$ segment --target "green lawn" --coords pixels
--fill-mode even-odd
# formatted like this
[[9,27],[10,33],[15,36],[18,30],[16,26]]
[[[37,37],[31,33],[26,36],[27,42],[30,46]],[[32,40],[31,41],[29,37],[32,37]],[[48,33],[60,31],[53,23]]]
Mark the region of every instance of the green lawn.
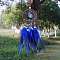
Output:
[[27,59],[30,60],[60,60],[60,36],[56,36],[58,37],[51,37],[49,40],[47,37],[43,37],[43,40],[45,44],[46,50],[47,51],[42,50],[38,53],[37,54],[33,54],[32,56]]
[[60,60],[60,45],[50,45],[46,46],[46,51],[42,50],[38,53],[37,54],[33,54],[28,60]]
[[46,50],[45,52],[43,49],[40,49],[42,50],[38,53],[33,52],[35,53],[26,53],[24,49],[25,48],[23,48],[21,53],[19,55],[17,47],[19,43],[19,34],[17,34],[13,31],[15,30],[11,30],[3,29],[4,30],[0,30],[0,60],[60,60],[60,44],[59,46],[60,42],[60,37],[56,37],[56,38],[53,37],[49,39],[47,37],[43,37],[43,40],[45,44]]
[[30,55],[26,54],[26,53],[24,49],[25,48],[23,48],[21,53],[19,55],[17,47],[19,43],[19,34],[15,33],[14,30],[4,29],[1,30],[0,28],[0,60],[24,60]]

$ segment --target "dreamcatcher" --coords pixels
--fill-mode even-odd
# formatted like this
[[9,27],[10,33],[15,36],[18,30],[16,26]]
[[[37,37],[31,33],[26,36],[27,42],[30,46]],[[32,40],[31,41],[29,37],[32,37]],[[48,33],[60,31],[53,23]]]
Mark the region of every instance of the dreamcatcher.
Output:
[[18,50],[20,53],[24,44],[26,52],[29,52],[30,51],[30,47],[31,47],[37,51],[35,52],[39,52],[38,42],[39,43],[40,42],[45,51],[45,49],[44,44],[41,38],[40,38],[38,30],[36,26],[37,17],[37,13],[32,9],[31,8],[30,6],[29,9],[25,10],[22,15],[22,18],[24,22],[24,25],[20,31],[20,42],[18,46]]

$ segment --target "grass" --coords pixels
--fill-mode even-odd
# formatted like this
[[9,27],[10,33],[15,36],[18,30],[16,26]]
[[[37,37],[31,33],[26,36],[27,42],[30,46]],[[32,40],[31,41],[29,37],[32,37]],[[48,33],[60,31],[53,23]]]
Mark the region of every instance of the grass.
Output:
[[60,36],[55,37],[53,36],[49,37],[51,38],[43,37],[42,37],[44,42],[48,45],[50,44],[51,45],[59,44],[60,46]]
[[[28,60],[60,60],[60,36],[56,36],[58,37],[51,37],[49,40],[47,37],[43,37],[43,40],[45,44],[46,50],[47,51],[42,50],[38,53],[37,54],[33,54]],[[45,39],[46,40],[44,40],[44,39]]]
[[13,36],[13,38],[5,36],[4,38],[4,36],[0,36],[0,60],[26,60],[29,55],[30,57],[31,53],[26,53],[25,49],[23,47],[22,50],[20,53],[20,55],[17,48],[17,47],[19,43],[19,39],[18,38],[14,38]]
[[46,51],[41,50],[40,52],[31,56],[28,60],[60,60],[60,46],[58,45],[50,45],[46,46]]
[[26,53],[24,47],[19,55],[17,47],[19,43],[19,34],[17,34],[13,31],[15,30],[10,30],[4,29],[0,30],[0,31],[0,60],[58,60],[56,59],[60,60],[60,44],[59,46],[60,43],[57,43],[60,41],[60,37],[55,37],[57,38],[53,37],[52,36],[49,40],[47,37],[43,37],[43,40],[45,44],[46,50],[45,52],[42,48],[41,51],[38,53],[32,53],[34,54],[30,53]]
[[14,32],[16,31],[9,29],[0,29],[0,35],[3,36],[15,37],[18,37],[18,34]]
[[[29,53],[27,54],[24,49],[23,47],[22,50],[20,54],[19,55],[17,47],[19,43],[19,34],[17,34],[12,30],[3,29],[1,30],[0,31],[0,60],[26,60],[26,58],[31,54]],[[5,34],[5,35],[4,36],[4,34]],[[14,36],[13,37],[13,35],[14,35]]]
[[0,60],[5,60],[12,59],[16,54],[17,56],[17,48],[18,42],[16,38],[14,39],[15,38],[5,37],[1,37],[0,35]]

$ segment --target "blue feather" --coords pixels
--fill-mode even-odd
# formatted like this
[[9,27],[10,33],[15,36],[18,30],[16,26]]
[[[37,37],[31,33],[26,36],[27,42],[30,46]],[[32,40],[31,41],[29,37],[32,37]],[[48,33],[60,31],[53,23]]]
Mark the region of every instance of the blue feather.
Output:
[[38,46],[38,42],[39,40],[41,44],[45,51],[45,49],[44,44],[39,35],[39,33],[37,28],[32,28],[28,29],[30,28],[23,27],[20,32],[21,36],[20,37],[20,44],[18,46],[18,51],[21,52],[23,44],[25,47],[26,52],[29,52],[29,46],[32,46],[32,48],[35,48],[38,53],[39,51]]
[[20,44],[18,46],[18,50],[20,53],[23,45],[23,36],[21,34],[20,39]]
[[31,39],[31,43],[32,47],[36,49],[37,53],[39,51],[38,48],[38,35],[37,28],[31,28],[30,31]]
[[20,44],[18,46],[18,51],[21,51],[22,49],[23,44],[24,45],[27,53],[29,50],[29,34],[26,27],[23,27],[20,32],[21,36],[20,37]]

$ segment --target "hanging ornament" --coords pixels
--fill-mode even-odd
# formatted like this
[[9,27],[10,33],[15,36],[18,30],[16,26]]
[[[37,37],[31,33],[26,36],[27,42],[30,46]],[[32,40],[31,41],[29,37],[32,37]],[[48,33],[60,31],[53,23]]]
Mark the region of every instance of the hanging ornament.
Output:
[[40,42],[45,51],[45,49],[44,44],[41,38],[40,38],[38,30],[36,26],[37,14],[33,9],[32,10],[30,6],[29,9],[25,10],[23,13],[22,18],[25,24],[21,30],[20,31],[20,42],[18,46],[18,51],[21,52],[23,46],[25,46],[26,53],[27,52],[31,51],[30,50],[29,48],[31,47],[37,51],[35,52],[39,52],[38,42],[39,43]]

